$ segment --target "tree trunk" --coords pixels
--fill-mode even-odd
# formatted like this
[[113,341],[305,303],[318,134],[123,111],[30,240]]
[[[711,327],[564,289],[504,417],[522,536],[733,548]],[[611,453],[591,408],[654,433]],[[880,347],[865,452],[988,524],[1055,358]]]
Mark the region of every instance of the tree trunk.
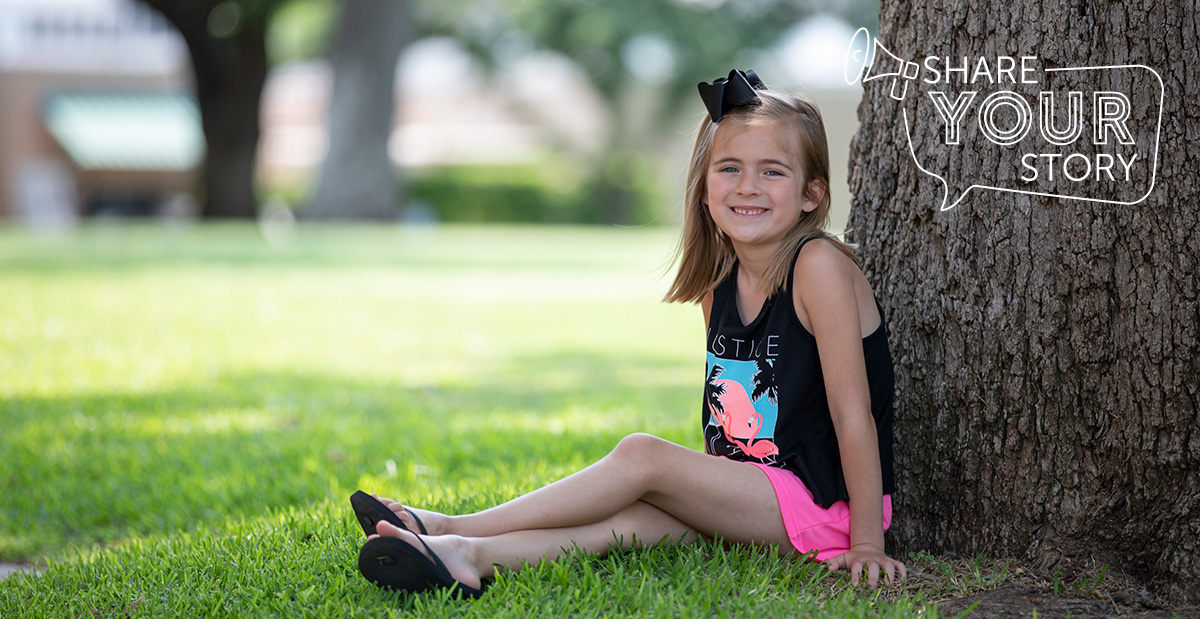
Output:
[[259,14],[243,15],[234,32],[228,36],[214,36],[210,33],[209,16],[217,2],[192,0],[142,0],[159,11],[182,35],[188,47],[196,82],[196,91],[207,148],[201,176],[200,196],[203,216],[207,218],[255,218],[257,204],[254,192],[255,161],[260,133],[259,116],[261,95],[268,68],[265,44],[265,18],[274,2],[262,2]]
[[[903,103],[890,96],[891,78],[867,82],[851,156],[851,239],[859,244],[865,271],[887,311],[897,375],[896,424],[897,513],[890,536],[900,549],[1022,558],[1050,571],[1102,563],[1143,580],[1173,600],[1200,601],[1200,306],[1196,280],[1200,262],[1200,157],[1193,148],[1200,131],[1200,57],[1195,0],[1141,0],[1119,3],[963,0],[882,1],[879,40],[899,57],[920,64],[928,56],[970,59],[987,58],[994,76],[997,56],[1037,55],[1036,84],[932,85],[913,79]],[[999,89],[1014,90],[1032,104],[1032,136],[1009,148],[992,145],[977,127],[976,114],[987,95]],[[1065,125],[1067,90],[1083,91],[1083,139],[1070,146],[1050,149],[1038,134],[1038,92],[1048,88],[1059,96],[1057,123]],[[1127,94],[1134,145],[1093,144],[1093,94],[1097,89]],[[1035,183],[1023,183],[1022,154],[1048,152],[1084,154],[1097,164],[1096,181],[1049,180],[1047,169]],[[932,109],[929,90],[946,90],[951,103],[961,91],[979,91],[963,122],[959,147],[948,147],[944,122]],[[1158,146],[1154,164],[1135,166],[1129,182],[1111,182],[1099,174],[1099,154],[1126,147],[1149,157]],[[954,209],[942,211],[943,185],[917,168],[951,178],[948,205],[971,183],[1120,202],[1102,202],[974,188]],[[1107,67],[1144,64],[1161,76],[1162,90],[1147,70],[1135,68],[1043,73],[1040,68]],[[1010,109],[996,117],[1001,128],[1016,125]],[[912,123],[913,153],[909,151],[904,119]],[[1160,140],[1154,143],[1160,96],[1162,103]],[[1082,157],[1068,173],[1081,175]]]
[[391,131],[394,102],[395,67],[400,52],[414,34],[410,0],[344,0],[341,21],[332,53],[334,84],[329,110],[329,148],[321,167],[316,192],[303,212],[305,216],[320,218],[388,219],[397,216],[398,177],[388,157],[388,141]]

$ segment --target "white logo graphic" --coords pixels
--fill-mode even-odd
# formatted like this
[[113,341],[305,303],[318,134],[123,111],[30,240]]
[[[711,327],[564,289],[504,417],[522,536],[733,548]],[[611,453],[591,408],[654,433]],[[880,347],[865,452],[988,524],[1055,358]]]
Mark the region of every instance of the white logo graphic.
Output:
[[[1127,65],[1043,68],[1038,56],[952,57],[926,56],[921,64],[900,59],[876,39],[872,47],[867,29],[860,28],[849,43],[844,70],[847,84],[890,79],[890,97],[900,102],[909,151],[919,170],[939,180],[945,188],[941,210],[954,209],[974,188],[1133,206],[1148,197],[1154,188],[1164,91],[1162,79],[1154,69],[1144,65]],[[1134,109],[1130,94],[1149,94],[1158,107],[1150,110]],[[932,118],[938,122],[918,124],[915,132],[913,119]],[[1016,149],[1017,157],[1005,152]],[[919,92],[909,99],[910,90]]]

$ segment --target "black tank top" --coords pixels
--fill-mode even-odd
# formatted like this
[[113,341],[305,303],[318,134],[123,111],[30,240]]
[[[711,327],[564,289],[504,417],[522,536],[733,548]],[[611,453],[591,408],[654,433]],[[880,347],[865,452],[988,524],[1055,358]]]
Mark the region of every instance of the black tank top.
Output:
[[[737,264],[730,275],[714,291],[707,338],[707,377],[702,415],[707,452],[736,460],[755,461],[789,470],[799,476],[812,493],[816,502],[826,508],[848,497],[815,338],[799,321],[793,303],[794,267],[789,274],[785,288],[765,301],[758,315],[749,325],[743,324],[737,306]],[[892,436],[894,377],[882,307],[877,302],[882,322],[874,332],[862,339],[872,412],[876,424],[884,495],[893,492]],[[793,266],[801,248],[812,238],[802,242],[793,259]]]

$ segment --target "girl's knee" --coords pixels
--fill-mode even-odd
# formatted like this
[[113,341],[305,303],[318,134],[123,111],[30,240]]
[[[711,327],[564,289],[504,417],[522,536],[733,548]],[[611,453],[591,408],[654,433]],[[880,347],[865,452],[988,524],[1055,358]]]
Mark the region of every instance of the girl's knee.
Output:
[[653,435],[642,433],[636,433],[625,436],[611,452],[613,457],[622,462],[626,462],[636,465],[651,463],[655,457],[668,442]]

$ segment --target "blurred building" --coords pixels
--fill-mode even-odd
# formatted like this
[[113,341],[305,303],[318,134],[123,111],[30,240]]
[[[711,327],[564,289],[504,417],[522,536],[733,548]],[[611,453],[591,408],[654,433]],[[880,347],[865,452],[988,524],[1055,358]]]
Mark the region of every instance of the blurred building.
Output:
[[135,0],[0,0],[0,216],[32,221],[56,221],[103,213],[148,214],[158,212],[191,189],[204,147],[197,108],[191,91],[186,46],[176,32],[157,14]]
[[172,30],[155,14],[133,0],[0,0],[0,157],[0,213],[29,219],[66,217],[82,213],[150,211],[168,197],[187,189],[203,148],[192,98],[187,93],[186,51]]

